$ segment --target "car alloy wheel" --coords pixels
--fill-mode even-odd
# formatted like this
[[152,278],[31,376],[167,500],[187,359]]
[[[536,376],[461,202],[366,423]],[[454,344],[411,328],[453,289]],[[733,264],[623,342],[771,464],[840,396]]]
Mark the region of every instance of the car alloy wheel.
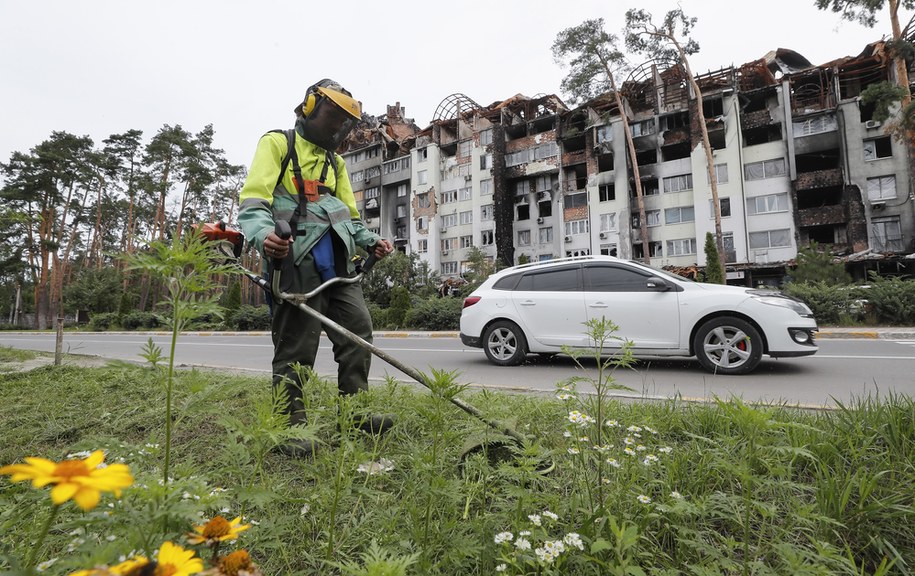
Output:
[[511,366],[519,364],[524,360],[527,352],[527,347],[525,338],[519,327],[513,323],[504,320],[493,323],[484,333],[484,350],[489,360],[495,364],[503,366]]
[[711,372],[721,374],[745,374],[754,370],[761,360],[763,343],[758,331],[749,323],[741,319],[732,317],[719,317],[710,320],[703,324],[697,332],[694,341],[694,351],[701,365]]

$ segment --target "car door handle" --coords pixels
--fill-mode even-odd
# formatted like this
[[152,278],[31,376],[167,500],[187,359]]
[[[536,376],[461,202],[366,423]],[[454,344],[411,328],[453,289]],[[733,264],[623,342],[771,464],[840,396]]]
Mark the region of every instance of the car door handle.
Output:
[[521,301],[520,304],[522,306],[532,306],[536,305],[536,302],[531,300]]
[[602,302],[596,302],[589,304],[590,309],[591,308],[608,308],[608,305]]

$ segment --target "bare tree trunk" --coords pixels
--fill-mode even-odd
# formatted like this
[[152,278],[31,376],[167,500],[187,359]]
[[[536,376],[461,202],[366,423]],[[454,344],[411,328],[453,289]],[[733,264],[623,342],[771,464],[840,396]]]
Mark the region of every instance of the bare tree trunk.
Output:
[[636,152],[629,122],[623,102],[615,83],[615,77],[610,69],[609,64],[599,53],[598,56],[610,82],[612,91],[622,120],[627,148],[631,164],[639,214],[640,228],[643,250],[643,258],[646,265],[650,265],[650,256],[649,235],[644,200],[644,196],[640,178],[640,173],[638,165]]
[[640,172],[637,160],[637,155],[627,114],[623,104],[621,96],[616,88],[615,81],[606,64],[604,65],[610,79],[613,93],[623,121],[623,125],[626,143],[631,163],[638,208],[639,212],[640,232],[642,241],[643,253],[643,258],[646,265],[650,265],[650,254],[649,233],[644,200],[644,196],[640,176]]
[[96,220],[92,238],[90,251],[95,259],[96,269],[102,269],[102,244],[101,240],[102,214],[102,191],[104,187],[104,181],[99,175],[99,188],[97,196],[97,201]]
[[[906,118],[900,118],[904,123],[900,129],[904,131],[904,142],[906,147],[909,170],[909,193],[910,197],[915,191],[915,130],[904,126],[912,126],[913,122],[905,122]],[[904,88],[905,93],[901,101],[901,109],[903,113],[912,101],[906,59],[897,53],[893,55],[897,84]],[[897,44],[903,39],[898,14],[900,4],[899,0],[889,0],[889,8],[893,39]]]
[[184,190],[182,193],[180,206],[177,219],[175,238],[176,241],[180,240],[182,232],[183,222],[183,216],[188,203],[189,190],[191,183],[186,181]]
[[678,51],[686,75],[695,95],[697,106],[697,113],[702,139],[702,143],[706,156],[707,172],[711,188],[714,211],[716,244],[719,252],[719,259],[723,275],[726,275],[726,256],[724,251],[723,236],[721,224],[721,212],[718,191],[718,184],[715,170],[713,153],[710,142],[703,107],[702,93],[689,66],[688,59],[681,46],[674,37],[669,36]]
[[[168,181],[170,173],[170,166],[171,160],[169,159],[165,165],[163,175],[161,182],[161,189],[157,207],[157,211],[155,219],[155,227],[158,228],[157,234],[160,241],[163,241],[165,237],[165,223],[166,201],[168,186]],[[155,229],[153,237],[156,235]]]
[[48,288],[50,279],[50,247],[52,222],[54,217],[54,209],[51,207],[42,209],[38,232],[39,240],[38,244],[40,268],[38,278],[34,290],[36,313],[34,324],[36,329],[46,329],[49,310],[49,292]]

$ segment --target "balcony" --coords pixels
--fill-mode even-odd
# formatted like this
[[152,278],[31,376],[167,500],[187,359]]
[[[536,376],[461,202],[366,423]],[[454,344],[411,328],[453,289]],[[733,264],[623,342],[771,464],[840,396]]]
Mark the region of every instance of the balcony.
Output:
[[819,207],[803,209],[798,210],[798,222],[800,227],[807,227],[825,225],[844,224],[847,220],[845,216],[843,205],[828,205]]
[[744,113],[741,116],[741,125],[743,129],[749,129],[768,125],[773,122],[770,113],[767,109],[750,112]]
[[836,168],[799,173],[798,172],[796,182],[796,188],[798,191],[803,190],[829,187],[834,186],[841,186],[843,182],[841,169]]

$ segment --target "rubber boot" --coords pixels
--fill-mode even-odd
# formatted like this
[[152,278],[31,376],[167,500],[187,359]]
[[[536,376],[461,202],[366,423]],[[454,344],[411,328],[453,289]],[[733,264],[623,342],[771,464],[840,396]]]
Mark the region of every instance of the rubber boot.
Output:
[[[352,424],[354,428],[369,434],[384,434],[396,424],[393,415],[384,414],[382,415],[356,412],[352,414]],[[340,391],[342,396],[353,396],[359,392],[348,392],[342,386]]]
[[390,415],[362,414],[355,414],[353,418],[354,427],[366,433],[376,435],[380,435],[385,433],[395,425],[394,417]]
[[[286,412],[289,416],[289,425],[291,426],[307,424],[307,418],[302,400],[301,389],[296,382],[287,382],[286,387],[289,399],[289,403]],[[313,458],[317,449],[317,443],[309,439],[290,439],[276,447],[277,451],[289,457],[301,459],[309,459]]]

